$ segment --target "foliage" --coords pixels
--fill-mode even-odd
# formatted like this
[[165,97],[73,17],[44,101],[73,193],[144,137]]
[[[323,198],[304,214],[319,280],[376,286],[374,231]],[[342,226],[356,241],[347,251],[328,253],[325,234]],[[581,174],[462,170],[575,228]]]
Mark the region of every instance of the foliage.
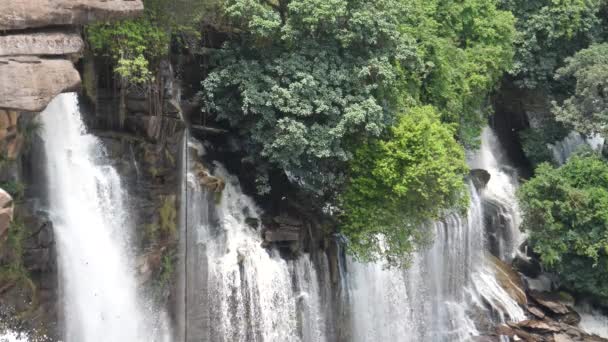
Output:
[[554,113],[558,120],[571,124],[577,131],[589,134],[600,133],[605,136],[608,131],[608,44],[597,44],[576,53],[573,57],[566,59],[566,66],[558,70],[556,77],[561,78],[575,78],[576,86],[573,95],[566,99],[560,107],[554,102]]
[[525,155],[534,166],[544,162],[554,163],[554,158],[552,153],[547,145],[552,144],[563,139],[568,135],[570,128],[559,122],[555,121],[552,117],[548,117],[540,123],[540,128],[528,128],[519,132],[519,135]]
[[467,145],[476,145],[482,127],[485,126],[490,109],[487,103],[488,96],[504,73],[510,67],[513,55],[513,41],[515,34],[514,19],[511,13],[497,9],[495,1],[479,0],[469,0],[456,2],[417,0],[417,12],[410,14],[411,21],[407,25],[407,31],[418,39],[420,57],[424,62],[425,69],[419,85],[420,101],[425,104],[432,104],[440,110],[444,121],[458,124],[460,140]]
[[241,133],[248,156],[260,164],[269,163],[284,171],[291,179],[306,188],[319,191],[331,191],[341,178],[340,165],[352,158],[351,146],[364,137],[381,135],[393,121],[397,101],[395,90],[398,75],[396,65],[407,73],[415,69],[418,61],[413,39],[399,30],[400,19],[407,14],[407,5],[396,0],[361,1],[333,0],[329,1],[311,0],[282,1],[278,3],[247,0],[226,0],[225,13],[241,34],[227,43],[217,57],[218,65],[204,82],[207,109],[216,114],[218,119],[227,121]]
[[130,82],[138,84],[151,81],[154,75],[151,69],[152,65],[159,63],[161,58],[168,52],[169,36],[164,30],[148,18],[131,19],[117,23],[101,23],[87,26],[87,35],[88,41],[94,51],[111,58],[116,64],[115,72]]
[[518,37],[516,41],[516,49],[515,62],[511,72],[517,79],[519,84],[524,87],[533,88],[546,85],[552,81],[553,73],[563,62],[564,58],[571,55],[578,50],[587,46],[592,42],[600,29],[600,20],[599,12],[604,4],[604,0],[503,0],[504,6],[515,14],[517,21]]
[[608,163],[596,155],[590,153],[586,155],[575,155],[563,166],[557,169],[546,163],[541,164],[536,170],[536,176],[522,186],[519,192],[520,203],[524,214],[524,223],[535,251],[540,254],[542,263],[551,270],[556,271],[566,286],[573,290],[608,298]]
[[424,229],[424,223],[432,219],[438,219],[450,208],[466,206],[467,200],[464,194],[464,177],[468,169],[464,160],[464,149],[455,141],[453,128],[441,122],[437,113],[431,106],[414,108],[406,114],[400,116],[398,124],[391,130],[390,138],[383,140],[370,140],[359,147],[350,168],[351,175],[350,182],[341,200],[343,210],[341,232],[349,239],[349,247],[355,256],[363,260],[385,259],[390,265],[399,265],[406,264],[411,253],[419,245],[423,244],[429,240],[430,231]]
[[23,198],[25,191],[25,185],[21,182],[12,180],[10,181],[0,182],[0,188],[4,190],[9,194],[10,194],[14,201],[18,201]]
[[179,38],[178,41],[184,43],[200,36],[199,24],[202,19],[204,11],[216,2],[212,0],[144,0],[145,11],[144,16],[140,18],[110,23],[101,23],[90,25],[86,28],[88,42],[96,53],[109,57],[113,60],[115,67],[115,72],[130,83],[143,84],[151,82],[154,78],[160,62],[169,52],[169,46],[172,38]]

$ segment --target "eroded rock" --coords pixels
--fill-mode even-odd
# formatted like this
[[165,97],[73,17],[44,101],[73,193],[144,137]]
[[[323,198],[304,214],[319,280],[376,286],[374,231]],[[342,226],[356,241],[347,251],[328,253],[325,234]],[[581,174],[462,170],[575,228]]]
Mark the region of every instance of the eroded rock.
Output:
[[478,191],[484,188],[488,183],[491,177],[490,173],[487,171],[483,169],[474,169],[470,171],[470,176],[474,185]]
[[143,12],[143,4],[141,0],[3,0],[0,15],[0,30],[13,30],[51,26],[64,25],[82,25],[90,22],[97,21],[117,20],[135,16]]
[[568,306],[560,302],[560,298],[559,294],[551,293],[547,293],[536,291],[530,291],[529,295],[541,306],[555,314],[562,315],[567,314],[571,311]]
[[13,58],[0,58],[0,108],[4,108],[35,112],[42,111],[51,100],[60,93],[77,90],[80,85],[80,76],[70,61],[58,59],[47,59],[35,57],[15,57]]
[[80,35],[74,32],[43,32],[12,34],[0,36],[0,56],[36,55],[43,56],[70,56],[79,55],[84,48],[84,42]]

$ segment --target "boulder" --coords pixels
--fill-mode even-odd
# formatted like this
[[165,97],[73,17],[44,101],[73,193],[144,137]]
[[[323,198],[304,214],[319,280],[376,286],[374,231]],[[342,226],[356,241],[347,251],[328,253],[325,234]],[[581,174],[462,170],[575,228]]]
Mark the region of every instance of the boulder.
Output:
[[472,181],[474,185],[478,191],[484,188],[490,180],[491,176],[489,172],[483,169],[474,169],[470,171],[470,176]]
[[560,327],[552,325],[543,321],[535,320],[527,320],[517,323],[518,327],[533,331],[533,332],[544,333],[557,332],[561,331]]
[[547,310],[555,314],[560,315],[568,314],[571,310],[564,303],[560,302],[560,298],[559,294],[553,293],[548,293],[536,291],[533,290],[529,292],[530,297],[541,306]]
[[540,309],[536,307],[531,306],[527,308],[529,309],[528,310],[531,314],[540,319],[544,319],[546,316],[546,314]]
[[0,56],[36,55],[43,56],[77,56],[84,50],[84,42],[80,35],[74,32],[58,32],[46,32],[11,34],[0,36]]
[[14,206],[12,197],[7,192],[0,188],[0,241],[3,241],[8,235],[9,226],[12,221],[13,217]]
[[80,76],[70,61],[58,59],[46,59],[34,57],[16,57],[12,58],[0,58],[0,108],[4,108],[35,112],[42,111],[51,100],[57,95],[63,92],[78,90],[80,83]]
[[19,30],[21,29],[63,25],[83,25],[95,21],[103,21],[124,19],[136,16],[143,12],[143,4],[141,0],[3,0],[0,15],[0,30]]

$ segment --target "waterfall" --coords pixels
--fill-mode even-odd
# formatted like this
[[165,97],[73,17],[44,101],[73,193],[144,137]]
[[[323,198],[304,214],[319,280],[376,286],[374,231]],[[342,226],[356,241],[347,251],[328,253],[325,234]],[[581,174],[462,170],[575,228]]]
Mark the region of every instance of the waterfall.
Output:
[[585,145],[596,151],[601,151],[604,144],[604,139],[599,135],[593,135],[588,138],[577,132],[572,131],[563,139],[553,144],[548,144],[548,148],[551,150],[554,161],[559,165],[565,164],[569,157],[580,148]]
[[63,310],[65,342],[94,342],[123,341],[138,342],[161,341],[164,334],[151,317],[155,313],[146,311],[144,304],[138,296],[134,268],[132,264],[133,257],[129,248],[130,227],[127,206],[127,198],[116,170],[110,165],[100,140],[86,132],[79,110],[76,93],[58,95],[40,116],[43,126],[43,137],[47,162],[48,205],[56,236],[61,290],[63,297]]
[[212,174],[225,180],[226,186],[221,193],[214,193],[203,187],[194,170],[196,162],[201,158],[203,149],[196,141],[189,141],[190,148],[185,148],[187,156],[183,158],[187,177],[184,184],[186,212],[182,224],[186,241],[184,245],[185,275],[185,314],[183,326],[186,341],[265,342],[327,342],[323,305],[320,294],[330,290],[321,291],[319,277],[310,256],[305,254],[294,260],[287,260],[281,257],[276,249],[262,247],[263,241],[261,234],[261,212],[252,199],[242,193],[237,178],[231,175],[217,163]]
[[518,321],[526,318],[523,310],[497,282],[493,265],[486,249],[486,232],[493,221],[486,219],[488,202],[500,209],[491,216],[500,215],[502,224],[498,237],[501,257],[508,259],[513,256],[521,238],[519,231],[519,212],[515,196],[516,182],[515,173],[505,169],[499,161],[499,149],[495,136],[488,127],[482,134],[482,148],[475,154],[470,156],[470,166],[486,169],[492,176],[485,190],[478,194],[476,189],[470,184],[471,201],[466,218],[452,213],[444,220],[428,226],[435,232],[435,242],[427,249],[416,253],[412,267],[406,270],[386,269],[381,263],[363,264],[351,261],[347,264],[348,290],[348,299],[352,307],[351,327],[354,341],[466,341],[479,334],[478,326],[506,320]]
[[575,309],[581,316],[581,320],[578,326],[583,330],[589,333],[598,335],[599,336],[608,339],[608,316],[606,313],[596,309],[591,306],[590,303],[581,303],[576,306]]

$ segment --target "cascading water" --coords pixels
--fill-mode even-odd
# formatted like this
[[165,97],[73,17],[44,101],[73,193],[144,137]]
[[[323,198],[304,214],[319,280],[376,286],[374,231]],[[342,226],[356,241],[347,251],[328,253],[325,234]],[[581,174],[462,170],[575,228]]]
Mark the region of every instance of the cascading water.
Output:
[[348,299],[352,306],[351,323],[353,341],[465,341],[479,334],[476,324],[481,320],[493,322],[509,319],[517,321],[526,318],[523,310],[496,281],[494,266],[484,249],[486,225],[492,221],[484,218],[485,203],[499,203],[504,223],[502,230],[507,229],[509,233],[498,236],[503,247],[501,253],[507,258],[511,256],[520,239],[518,230],[519,218],[515,195],[516,184],[513,175],[500,168],[496,156],[497,149],[496,140],[490,130],[486,129],[483,134],[481,150],[471,160],[472,166],[483,168],[491,174],[491,180],[479,196],[473,186],[469,186],[471,195],[471,203],[466,218],[452,213],[442,222],[436,222],[431,227],[435,233],[435,242],[428,250],[417,253],[412,266],[407,270],[386,269],[380,264],[362,264],[352,261],[347,264],[348,290]]
[[40,116],[43,126],[43,137],[47,162],[48,204],[56,236],[59,262],[61,290],[63,295],[65,336],[65,342],[113,342],[120,341],[139,342],[162,341],[166,335],[150,317],[155,316],[146,311],[138,296],[134,269],[131,264],[132,257],[129,252],[129,220],[126,208],[126,199],[120,179],[116,171],[106,160],[105,152],[100,140],[86,132],[79,110],[76,93],[58,95]]
[[[260,222],[260,211],[251,199],[242,193],[237,179],[229,174],[218,164],[213,174],[225,180],[226,186],[220,195],[207,190],[201,184],[195,171],[196,159],[186,152],[184,168],[187,172],[185,204],[185,260],[185,315],[183,327],[186,341],[275,342],[301,341],[306,342],[327,342],[320,294],[320,284],[316,269],[307,254],[294,261],[288,261],[280,257],[277,250],[263,248],[260,228],[256,231],[248,222]],[[202,151],[202,147],[190,140],[192,150]]]
[[604,139],[598,135],[594,135],[590,137],[586,137],[576,131],[572,131],[563,139],[553,144],[549,144],[548,147],[552,152],[554,161],[559,165],[563,165],[573,153],[583,146],[587,146],[596,151],[601,151],[604,144]]

